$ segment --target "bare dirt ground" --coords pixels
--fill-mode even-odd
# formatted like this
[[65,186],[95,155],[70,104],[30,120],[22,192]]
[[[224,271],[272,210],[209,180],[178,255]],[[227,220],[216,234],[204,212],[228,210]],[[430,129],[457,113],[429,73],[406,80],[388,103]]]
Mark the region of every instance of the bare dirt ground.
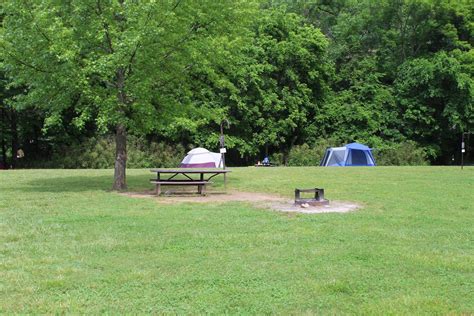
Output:
[[202,196],[195,194],[186,193],[179,191],[166,191],[163,196],[157,197],[152,190],[142,192],[132,192],[120,193],[123,195],[136,198],[154,198],[158,203],[165,204],[190,203],[221,203],[237,201],[242,202],[248,202],[258,207],[265,208],[277,211],[288,212],[312,214],[323,213],[345,213],[359,209],[361,206],[353,202],[335,201],[330,201],[329,205],[302,208],[301,206],[295,205],[293,200],[276,195],[260,193],[236,191],[220,192],[208,192],[207,196]]

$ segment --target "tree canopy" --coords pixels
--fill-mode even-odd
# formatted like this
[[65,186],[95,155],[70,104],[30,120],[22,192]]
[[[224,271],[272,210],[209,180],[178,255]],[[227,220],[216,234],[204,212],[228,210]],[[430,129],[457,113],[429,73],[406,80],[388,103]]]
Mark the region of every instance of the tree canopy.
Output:
[[[93,117],[99,130],[113,129],[116,135],[116,146],[115,189],[125,189],[126,138],[127,132],[148,133],[156,129],[165,107],[176,105],[181,94],[185,94],[187,69],[198,63],[208,63],[215,51],[223,48],[218,39],[233,36],[245,22],[254,5],[248,1],[151,1],[91,0],[66,2],[51,1],[31,2],[6,1],[3,5],[4,18],[1,44],[4,51],[5,69],[12,79],[12,86],[25,87],[26,93],[15,96],[14,101],[18,107],[42,107],[47,114],[44,127],[57,124],[62,120],[64,111],[71,107],[76,115],[71,122],[81,129]],[[177,93],[170,93],[171,86]]]
[[16,165],[14,152],[20,147],[27,148],[34,159],[45,159],[60,146],[103,134],[114,133],[116,142],[114,189],[124,189],[128,133],[153,142],[178,143],[184,147],[201,146],[216,148],[220,122],[227,119],[231,126],[226,130],[231,164],[245,164],[265,154],[279,153],[287,158],[294,145],[338,144],[354,141],[364,142],[375,148],[383,148],[406,142],[422,150],[433,163],[450,163],[458,154],[460,134],[474,129],[474,101],[473,2],[466,0],[355,1],[351,0],[202,1],[173,0],[163,1],[90,0],[82,1],[23,1],[6,0],[1,2],[0,54],[2,79],[0,85],[2,164]]

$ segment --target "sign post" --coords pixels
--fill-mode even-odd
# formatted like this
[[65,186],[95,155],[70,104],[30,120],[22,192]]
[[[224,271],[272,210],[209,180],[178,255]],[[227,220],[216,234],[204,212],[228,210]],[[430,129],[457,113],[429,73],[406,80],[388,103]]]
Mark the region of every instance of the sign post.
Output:
[[[224,127],[224,123],[228,124],[227,125],[227,128],[229,128],[229,124],[228,120],[225,119],[221,121],[220,128],[220,135],[219,139],[220,147],[221,158],[223,169],[224,171],[226,168],[225,159],[225,155],[226,151],[225,144]],[[224,186],[226,192],[227,186],[226,173],[224,173]]]
[[465,136],[468,136],[468,140],[469,139],[469,135],[473,133],[469,131],[468,132],[464,132],[462,133],[461,146],[461,170],[463,170],[464,160],[464,154],[466,151],[465,140]]

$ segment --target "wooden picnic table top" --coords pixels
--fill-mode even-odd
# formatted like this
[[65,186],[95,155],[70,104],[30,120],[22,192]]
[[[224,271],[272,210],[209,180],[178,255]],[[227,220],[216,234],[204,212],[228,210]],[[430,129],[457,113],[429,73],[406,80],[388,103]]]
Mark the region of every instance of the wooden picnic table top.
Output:
[[230,170],[216,169],[201,169],[183,168],[179,168],[177,169],[150,169],[150,172],[159,173],[179,173],[196,174],[215,173],[213,174],[226,173],[232,172]]

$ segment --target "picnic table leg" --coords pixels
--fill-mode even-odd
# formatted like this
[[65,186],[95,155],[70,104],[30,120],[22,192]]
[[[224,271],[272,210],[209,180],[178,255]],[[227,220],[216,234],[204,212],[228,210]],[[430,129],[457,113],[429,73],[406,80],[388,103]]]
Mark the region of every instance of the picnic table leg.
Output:
[[[202,185],[198,185],[198,194],[204,195],[203,194],[203,187]],[[203,181],[204,174],[202,173],[200,173],[200,181]]]
[[[156,192],[155,192],[158,197],[161,193],[161,184],[158,184],[157,182],[156,187]],[[160,181],[161,177],[160,179],[160,174],[158,171],[157,176],[157,181]]]
[[205,192],[206,186],[207,185],[201,185],[201,187],[200,194],[204,196],[205,194],[206,196],[206,190]]

